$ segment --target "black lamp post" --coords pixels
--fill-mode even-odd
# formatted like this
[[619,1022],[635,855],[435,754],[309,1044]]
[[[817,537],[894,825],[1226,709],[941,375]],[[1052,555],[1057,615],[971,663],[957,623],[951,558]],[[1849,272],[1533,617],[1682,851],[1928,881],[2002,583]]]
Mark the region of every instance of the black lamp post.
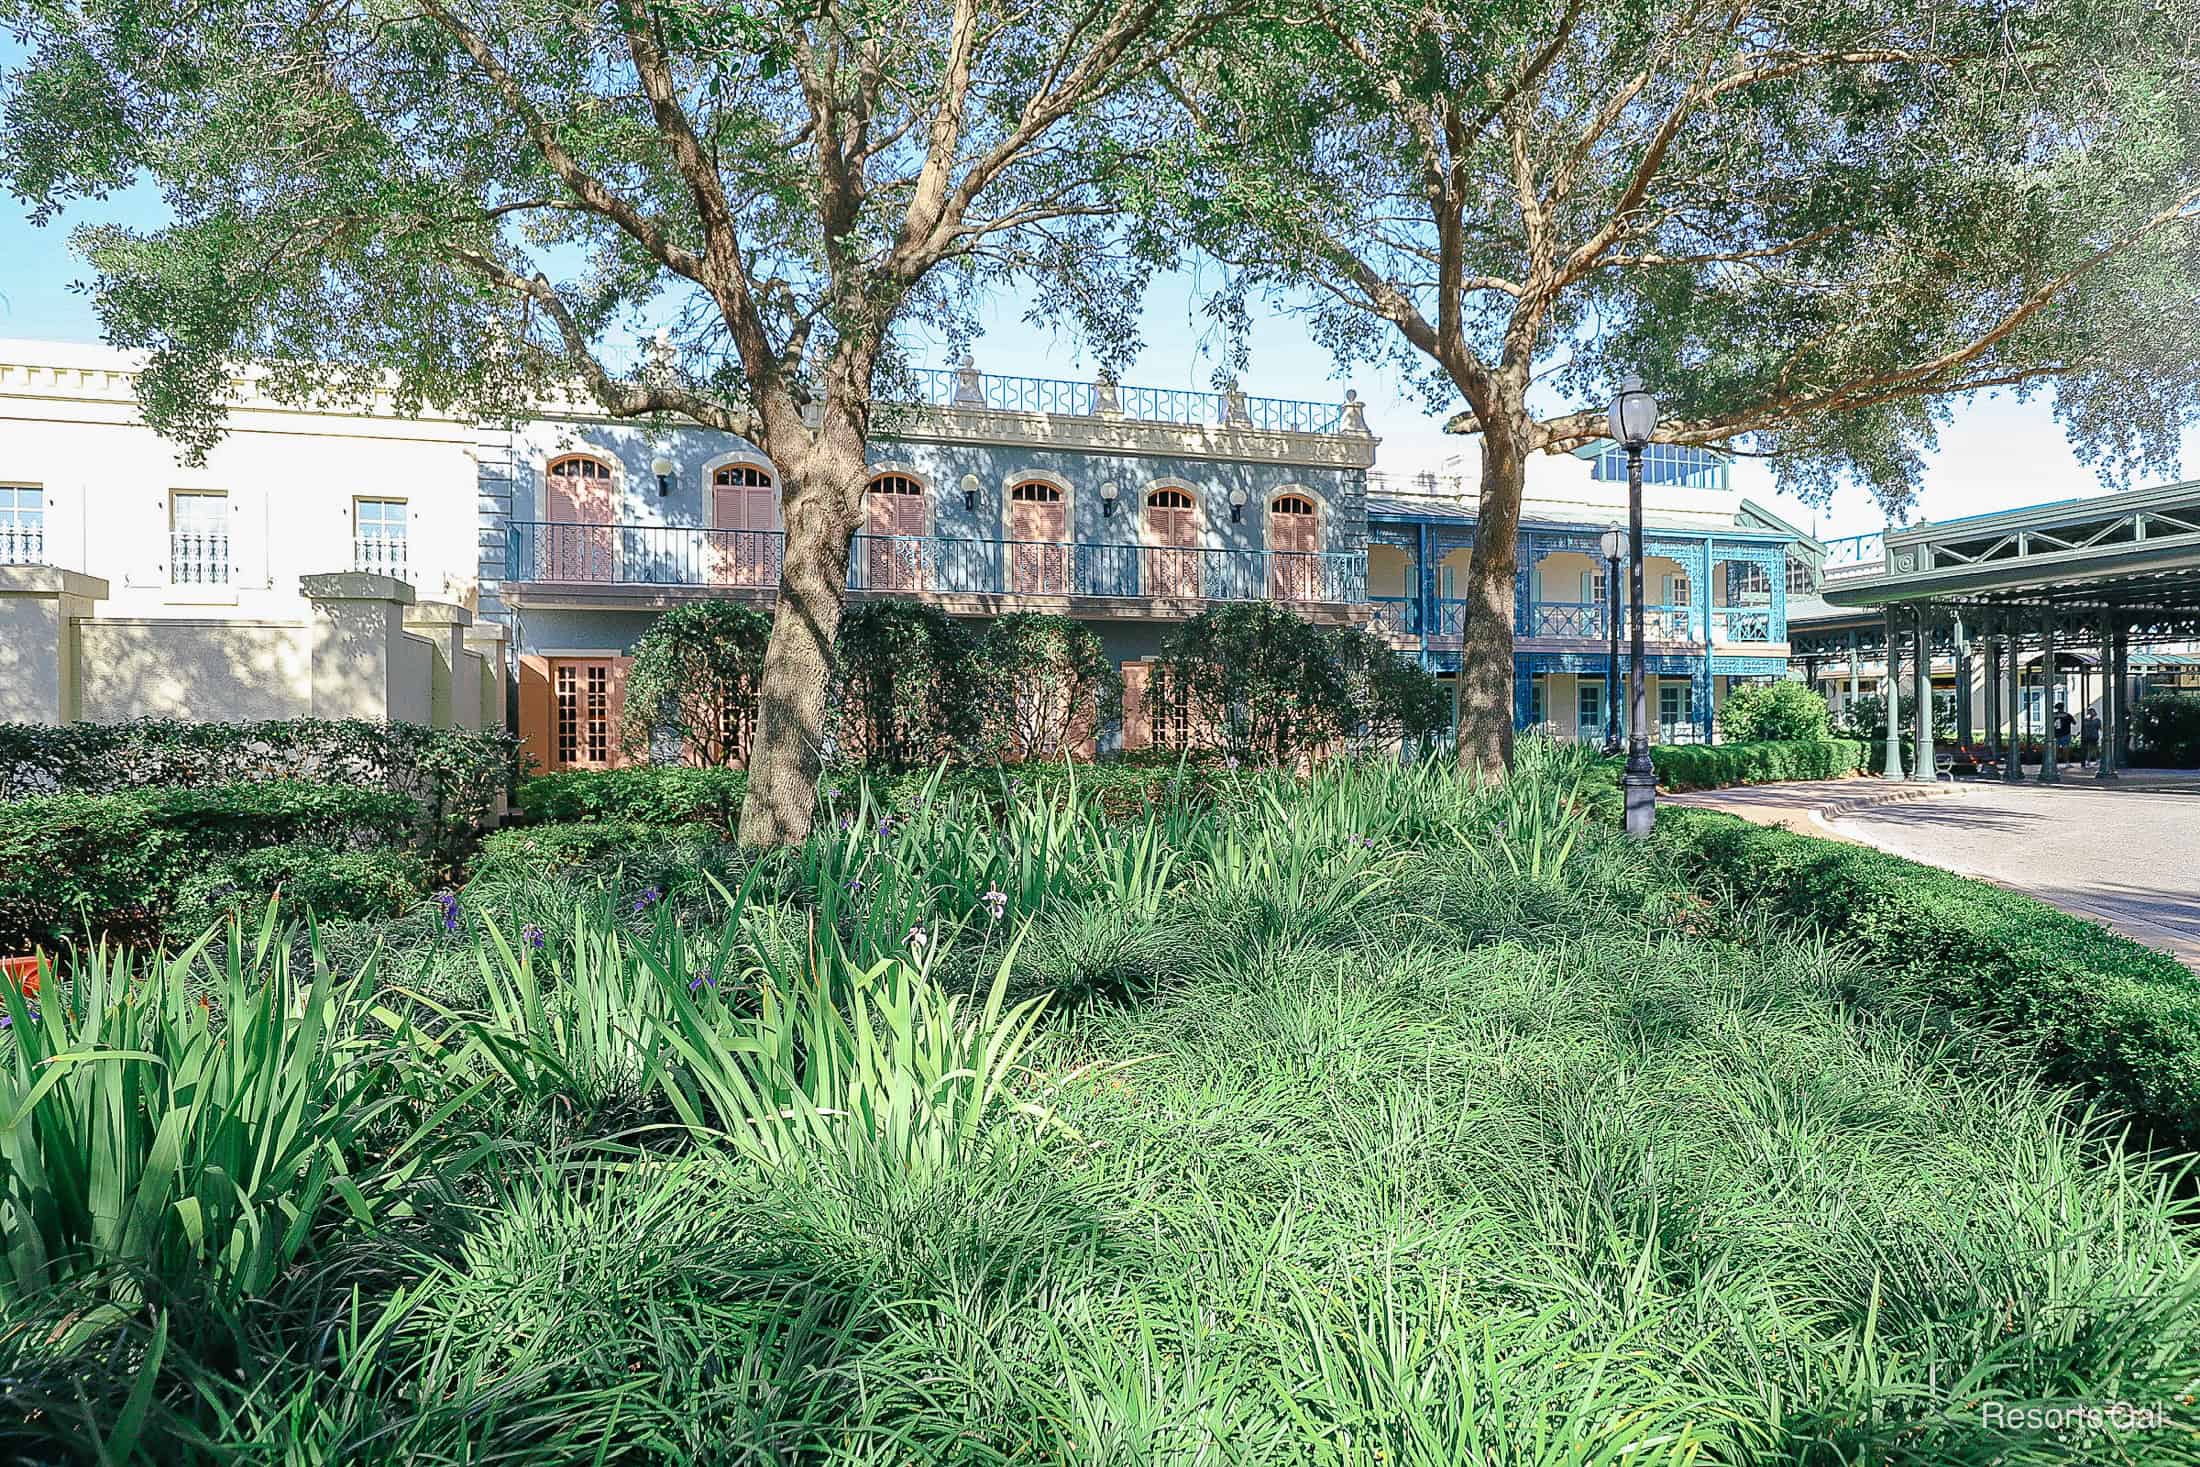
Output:
[[1605,532],[1600,541],[1600,548],[1607,565],[1606,587],[1607,592],[1608,670],[1606,682],[1606,723],[1603,753],[1616,756],[1620,752],[1619,695],[1619,635],[1620,613],[1619,586],[1619,562],[1626,552],[1627,538],[1615,524]]
[[1627,836],[1647,840],[1654,826],[1656,777],[1650,754],[1644,664],[1644,544],[1641,467],[1642,453],[1657,427],[1658,405],[1637,376],[1629,376],[1609,407],[1610,436],[1627,449],[1629,470],[1630,596],[1631,606],[1629,692],[1630,719],[1627,761],[1622,781]]

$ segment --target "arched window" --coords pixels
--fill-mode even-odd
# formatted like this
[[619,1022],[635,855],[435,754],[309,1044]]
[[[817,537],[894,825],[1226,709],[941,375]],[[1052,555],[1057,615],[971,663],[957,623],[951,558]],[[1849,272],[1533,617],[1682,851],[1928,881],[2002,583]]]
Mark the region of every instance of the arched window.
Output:
[[707,563],[711,584],[756,587],[775,586],[781,577],[782,551],[776,486],[771,471],[752,463],[731,463],[712,470]]
[[867,589],[907,592],[925,588],[926,539],[929,529],[924,484],[908,474],[889,472],[876,475],[868,485],[868,518]]
[[1324,599],[1325,576],[1320,551],[1319,518],[1316,502],[1304,494],[1288,492],[1277,495],[1268,507],[1267,536],[1270,555],[1270,596],[1276,600],[1303,601]]
[[1149,547],[1144,553],[1143,578],[1146,595],[1177,598],[1198,598],[1203,587],[1196,504],[1191,494],[1176,487],[1162,487],[1149,491],[1145,500],[1144,533]]
[[587,455],[571,454],[551,460],[546,469],[545,518],[539,555],[547,579],[563,581],[609,581],[615,577],[613,524],[616,487],[615,473],[607,462]]
[[1028,480],[1011,486],[1009,498],[1009,589],[1021,594],[1065,595],[1069,593],[1070,532],[1067,502],[1060,486],[1041,480]]

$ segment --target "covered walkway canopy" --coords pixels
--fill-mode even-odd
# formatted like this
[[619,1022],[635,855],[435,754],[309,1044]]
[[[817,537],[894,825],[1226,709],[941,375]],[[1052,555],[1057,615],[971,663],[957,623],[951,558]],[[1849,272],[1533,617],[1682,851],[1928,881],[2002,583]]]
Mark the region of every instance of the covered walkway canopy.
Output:
[[[2052,667],[2060,651],[2086,649],[2110,672],[2103,707],[2101,778],[2114,778],[2125,753],[2130,647],[2200,638],[2200,481],[1891,529],[1885,535],[1885,558],[1875,572],[1828,577],[1823,595],[1830,607],[1876,611],[1884,627],[1891,681],[1899,682],[1905,642],[1917,689],[1912,778],[1930,779],[1934,770],[1929,672],[1932,647],[1953,645],[1966,684],[1969,658],[1980,648],[1987,658],[1987,739],[1998,751],[2015,748],[2020,666],[2032,652]],[[2040,778],[2056,780],[2054,741],[2049,738]],[[2017,760],[2008,759],[2006,777],[2017,778]]]

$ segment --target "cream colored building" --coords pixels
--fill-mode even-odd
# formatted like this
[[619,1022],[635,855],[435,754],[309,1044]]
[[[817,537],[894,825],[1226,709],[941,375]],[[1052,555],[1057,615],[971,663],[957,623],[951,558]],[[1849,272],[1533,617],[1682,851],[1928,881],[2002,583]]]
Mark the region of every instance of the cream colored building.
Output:
[[141,422],[134,396],[134,359],[101,346],[0,340],[0,720],[363,717],[470,726],[505,723],[503,627],[474,622],[479,574],[474,427],[448,418],[397,415],[386,396],[368,410],[310,411],[276,405],[240,375],[226,434],[198,466]]

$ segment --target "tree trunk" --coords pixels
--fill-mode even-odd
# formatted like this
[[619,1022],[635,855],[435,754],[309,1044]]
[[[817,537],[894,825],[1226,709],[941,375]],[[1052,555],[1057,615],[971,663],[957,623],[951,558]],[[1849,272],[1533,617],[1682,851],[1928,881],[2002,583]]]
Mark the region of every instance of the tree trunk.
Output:
[[1483,434],[1481,481],[1475,536],[1467,577],[1465,617],[1458,690],[1457,750],[1460,768],[1492,779],[1505,777],[1511,762],[1514,737],[1514,653],[1518,523],[1524,483],[1524,457],[1519,436],[1504,427],[1486,427]]
[[827,405],[828,424],[817,431],[812,451],[789,464],[781,459],[785,545],[776,610],[760,676],[755,734],[748,764],[749,781],[740,819],[739,841],[748,847],[798,844],[808,836],[814,813],[837,631],[844,611],[851,543],[863,502],[865,458],[861,430]]

